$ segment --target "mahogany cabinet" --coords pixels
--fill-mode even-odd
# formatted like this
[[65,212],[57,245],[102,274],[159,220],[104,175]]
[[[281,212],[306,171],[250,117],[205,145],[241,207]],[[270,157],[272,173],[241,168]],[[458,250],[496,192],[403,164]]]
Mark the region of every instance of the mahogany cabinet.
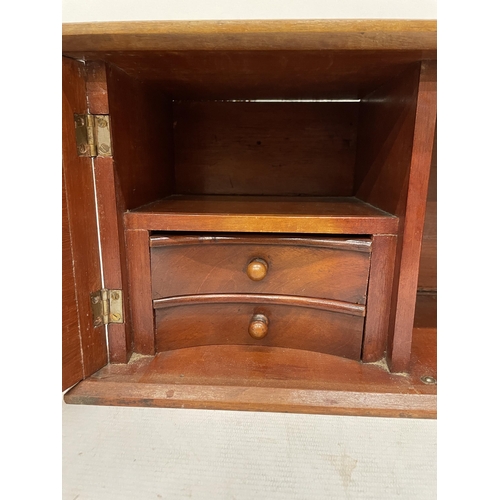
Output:
[[435,415],[435,330],[430,326],[414,329],[419,268],[436,119],[436,36],[434,22],[383,21],[105,23],[64,25],[63,40],[63,390],[77,383],[64,397],[71,403],[137,405],[429,417]]

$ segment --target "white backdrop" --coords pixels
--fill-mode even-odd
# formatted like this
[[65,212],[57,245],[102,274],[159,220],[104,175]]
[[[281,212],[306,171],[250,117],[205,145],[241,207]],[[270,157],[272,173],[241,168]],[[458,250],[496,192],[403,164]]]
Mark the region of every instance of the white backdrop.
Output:
[[249,19],[357,19],[436,19],[437,9],[437,0],[282,0],[251,0],[180,0],[176,1],[160,0],[62,0],[63,23],[146,20],[226,20]]

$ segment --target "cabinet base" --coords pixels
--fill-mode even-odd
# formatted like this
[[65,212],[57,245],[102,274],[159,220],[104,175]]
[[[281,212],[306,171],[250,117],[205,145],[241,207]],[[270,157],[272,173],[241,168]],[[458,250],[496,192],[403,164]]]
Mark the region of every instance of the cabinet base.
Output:
[[182,349],[161,353],[155,356],[134,356],[127,365],[108,365],[76,386],[65,395],[66,403],[105,405],[216,409],[397,417],[436,418],[437,386],[429,382],[436,378],[436,357],[435,296],[419,296],[414,332],[411,368],[408,374],[391,374],[383,363],[363,363],[330,355],[289,349],[246,346],[207,346]]

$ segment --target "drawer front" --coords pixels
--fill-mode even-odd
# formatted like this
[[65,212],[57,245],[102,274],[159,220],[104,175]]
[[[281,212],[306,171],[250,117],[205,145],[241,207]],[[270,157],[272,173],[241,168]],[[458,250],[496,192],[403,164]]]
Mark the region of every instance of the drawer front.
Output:
[[365,305],[370,262],[371,239],[327,238],[296,238],[260,236],[175,236],[151,237],[151,266],[153,299],[173,296],[224,293],[256,293],[286,295],[332,299]]
[[159,352],[197,346],[212,345],[252,345],[291,348],[325,353],[359,360],[361,347],[364,319],[364,307],[332,301],[312,301],[300,298],[272,296],[240,296],[236,294],[223,296],[217,295],[190,297],[182,297],[155,301],[156,332],[156,350]]

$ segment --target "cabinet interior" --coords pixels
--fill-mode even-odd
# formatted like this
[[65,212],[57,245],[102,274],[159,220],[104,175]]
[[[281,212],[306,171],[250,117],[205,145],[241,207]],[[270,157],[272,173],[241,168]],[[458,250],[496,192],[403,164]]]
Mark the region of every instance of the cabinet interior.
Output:
[[[98,204],[101,218],[104,274],[118,276],[116,288],[123,288],[125,295],[125,324],[109,326],[110,363],[70,396],[74,402],[93,401],[143,405],[326,412],[339,392],[384,392],[383,406],[401,389],[410,393],[431,361],[426,360],[403,381],[382,366],[389,350],[396,351],[390,340],[389,314],[394,300],[404,301],[413,290],[397,290],[401,260],[417,108],[425,58],[421,50],[282,50],[259,46],[257,36],[253,50],[122,50],[79,54],[86,62],[86,85],[89,113],[109,115],[113,151],[112,160],[96,158]],[[231,236],[262,237],[265,232],[271,238],[317,237],[366,239],[373,246],[375,258],[370,261],[366,311],[372,310],[370,318],[360,317],[355,320],[360,344],[366,341],[368,329],[376,342],[371,359],[358,344],[350,359],[316,349],[306,350],[300,337],[292,347],[226,344],[205,345],[191,332],[180,329],[179,340],[163,335],[158,349],[152,336],[155,314],[162,322],[169,297],[151,297],[151,253],[155,238]],[[236,317],[241,309],[247,317],[255,310],[232,302],[218,317]],[[178,303],[168,319],[179,323],[189,316]],[[406,336],[402,342],[401,366],[409,367],[409,348]],[[417,338],[422,351],[426,352],[433,339],[425,332]],[[319,324],[317,313],[311,314],[310,324]],[[409,309],[404,311],[405,321],[413,315]],[[141,315],[131,315],[131,303]],[[204,303],[197,306],[201,318]],[[434,392],[423,388],[424,396]],[[275,311],[286,306],[276,303]]]
[[[142,213],[143,223],[134,215],[134,228],[166,230],[159,221],[152,228],[143,214],[187,213],[193,211],[210,214],[249,212],[283,215],[299,211],[301,215],[318,216],[317,202],[324,203],[320,209],[356,222],[360,217],[373,217],[376,221],[398,215],[398,205],[384,200],[388,187],[369,179],[374,172],[373,159],[387,142],[394,140],[394,127],[399,125],[401,109],[393,116],[369,115],[378,97],[377,90],[382,89],[384,102],[392,96],[411,98],[418,88],[418,65],[416,53],[391,51],[381,54],[371,51],[260,51],[121,52],[97,55],[106,62],[106,79],[115,162],[126,210]],[[337,233],[380,233],[378,226],[357,227],[325,228]],[[223,224],[210,230],[228,231]],[[286,199],[297,206],[282,206]],[[411,150],[411,142],[401,147]],[[262,230],[277,231],[277,226]],[[386,223],[394,228],[394,220]]]

